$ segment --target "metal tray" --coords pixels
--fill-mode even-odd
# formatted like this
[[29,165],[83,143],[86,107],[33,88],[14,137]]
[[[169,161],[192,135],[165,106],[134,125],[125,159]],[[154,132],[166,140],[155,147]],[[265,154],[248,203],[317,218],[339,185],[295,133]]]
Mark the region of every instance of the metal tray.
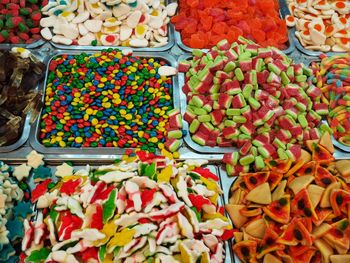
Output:
[[41,39],[29,44],[19,44],[3,43],[0,44],[0,48],[5,49],[10,49],[14,47],[21,47],[29,49],[33,49],[37,48],[41,46],[45,43],[45,40]]
[[[52,42],[54,41],[49,41],[50,44],[54,47],[58,49],[67,50],[89,50],[87,51],[96,50],[100,50],[110,48],[114,48],[123,49],[130,48],[134,50],[134,51],[147,52],[157,52],[166,51],[170,49],[174,46],[175,42],[174,35],[174,27],[173,25],[170,21],[167,26],[168,28],[168,42],[166,45],[159,47],[141,47],[119,46],[104,46],[100,45],[94,46],[90,45],[86,46],[76,45],[65,45]],[[165,0],[165,4],[169,4],[176,1],[174,0]]]
[[[210,170],[210,171],[218,176],[220,180],[219,181],[220,188],[223,190],[223,194],[219,196],[218,203],[219,206],[224,206],[224,204],[228,202],[228,197],[226,193],[228,193],[227,188],[230,189],[232,183],[226,179],[229,179],[225,173],[223,173],[217,165],[209,164],[204,166]],[[104,165],[113,164],[113,161],[111,160],[104,162],[93,160],[81,160],[81,161],[73,163],[74,172],[75,171],[82,169],[86,167],[85,165],[89,164],[92,169],[96,168],[100,165]],[[232,240],[226,241],[224,246],[225,252],[225,256],[224,263],[229,263],[240,262],[234,259],[234,254],[231,248],[232,246]],[[56,170],[56,166],[60,165],[65,161],[61,159],[52,159],[48,160],[44,158],[46,166],[50,168],[52,172],[52,178],[55,183],[58,179],[54,174]],[[17,160],[13,159],[9,159],[4,162],[9,165],[20,165],[26,163],[26,159]],[[29,179],[27,181],[30,191],[34,189],[36,185],[33,178],[30,173]],[[34,213],[33,219],[35,218],[36,207],[33,207]],[[225,210],[225,214],[229,219],[229,217]]]
[[[30,137],[30,143],[33,148],[37,151],[46,154],[62,154],[67,155],[74,154],[78,155],[82,154],[91,155],[95,154],[102,155],[122,155],[127,148],[109,147],[85,147],[77,148],[71,147],[67,148],[51,147],[45,147],[40,141],[38,137],[40,133],[40,123],[42,111],[41,109],[40,116],[36,121],[33,126],[31,130]],[[42,101],[45,101],[45,91],[47,84],[47,78],[49,71],[49,65],[52,59],[57,56],[66,54],[70,55],[74,55],[82,53],[82,51],[67,51],[59,50],[44,59],[47,66],[44,83],[41,85],[40,89],[43,93]],[[177,62],[174,57],[173,57],[167,53],[155,52],[151,53],[141,52],[134,52],[132,56],[146,57],[150,57],[162,59],[166,61],[170,65],[177,68]],[[173,84],[173,105],[176,109],[180,107],[178,92],[178,80],[177,76],[172,76]],[[100,52],[95,50],[96,51],[83,51],[89,54],[92,54]],[[128,149],[134,149],[133,147]]]
[[[185,137],[184,136],[184,140],[189,147],[196,151],[200,153],[226,153],[238,151],[238,148],[234,147],[221,147],[217,146],[213,147],[205,146],[201,146],[196,143],[192,140],[191,135],[189,131],[189,125],[184,119],[183,122],[183,129],[187,131],[187,133]],[[185,74],[181,73],[178,73],[180,97],[181,107],[180,106],[182,116],[183,116],[186,110],[187,104],[186,95],[182,90],[185,80]],[[193,56],[189,54],[186,54],[179,57],[178,61],[180,61],[189,59],[189,58]]]
[[[327,56],[331,56],[339,54],[346,53],[347,52],[326,52],[311,50],[307,49],[304,47],[296,36],[295,34],[296,30],[295,27],[293,27],[289,29],[289,39],[292,39],[292,41],[297,49],[301,52],[309,56],[315,56],[317,57],[321,55],[322,54],[326,54]],[[283,17],[284,17],[291,14],[290,13],[286,0],[279,0],[281,13],[282,13]]]
[[[193,50],[193,48],[191,48],[185,45],[182,41],[181,35],[180,32],[175,30],[175,28],[174,26],[175,36],[176,42],[179,47],[185,51],[191,53]],[[291,33],[289,31],[288,33],[288,40],[287,45],[288,43],[288,48],[284,50],[282,50],[283,53],[288,54],[292,53],[295,49],[293,38]],[[280,9],[280,14],[281,18],[284,18],[284,16]],[[207,52],[210,50],[208,49],[201,49],[202,51]]]
[[[11,152],[15,150],[24,145],[24,143],[28,140],[30,132],[30,122],[31,114],[27,114],[24,119],[21,129],[21,134],[15,142],[9,145],[1,146],[0,147],[0,153],[6,153]],[[43,60],[44,55],[39,52],[32,50],[31,51],[32,53],[41,60]],[[0,50],[9,50],[13,47],[15,47],[12,45],[7,47],[5,46],[6,44],[2,45],[0,45]],[[39,82],[38,85],[35,90],[38,90]]]

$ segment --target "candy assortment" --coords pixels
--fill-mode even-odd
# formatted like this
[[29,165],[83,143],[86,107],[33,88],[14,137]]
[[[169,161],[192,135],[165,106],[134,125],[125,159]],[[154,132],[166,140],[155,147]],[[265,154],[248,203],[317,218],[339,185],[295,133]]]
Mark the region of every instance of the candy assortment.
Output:
[[317,1],[295,0],[287,0],[288,5],[291,15],[286,16],[286,21],[287,25],[296,29],[295,34],[303,47],[309,50],[313,50],[325,52],[333,51],[340,52],[350,51],[350,5],[349,1],[338,0],[334,1],[328,0]]
[[[132,148],[141,147],[141,149],[154,151],[158,145],[166,143],[167,149],[176,150],[179,146],[179,140],[182,136],[180,115],[178,110],[173,110],[173,85],[171,75],[176,73],[175,69],[166,65],[165,61],[160,59],[135,57],[129,52],[110,49],[91,55],[84,53],[77,55],[64,55],[55,57],[50,63],[46,89],[45,104],[41,119],[41,131],[40,138],[43,144],[48,147],[119,147]],[[169,133],[169,141],[165,139]]]
[[200,258],[206,262],[223,262],[225,254],[223,241],[233,236],[232,227],[219,206],[218,201],[221,191],[218,184],[219,178],[208,169],[201,166],[207,162],[200,160],[177,163],[173,160],[139,151],[133,156],[126,157],[118,163],[103,166],[93,169],[88,166],[84,169],[73,172],[73,168],[67,169],[67,164],[58,167],[59,179],[55,184],[50,177],[43,178],[32,192],[31,200],[36,203],[39,210],[38,215],[34,221],[25,221],[25,233],[21,248],[25,253],[24,259],[29,262],[49,261],[66,262],[94,261],[99,262],[195,262]]
[[306,79],[313,74],[311,70],[301,64],[296,64],[287,56],[275,48],[263,48],[253,42],[240,38],[238,42],[231,45],[225,40],[221,41],[206,54],[199,50],[193,50],[193,59],[179,63],[179,71],[186,72],[185,83],[182,89],[187,96],[188,105],[183,118],[188,122],[193,141],[200,145],[227,147],[234,145],[240,148],[239,152],[225,155],[223,160],[227,165],[228,174],[233,175],[243,171],[248,171],[252,164],[258,169],[263,169],[265,165],[263,160],[270,157],[285,159],[290,158],[295,160],[300,157],[302,144],[308,139],[318,139],[322,132],[319,126],[322,116],[328,114],[328,106],[320,100],[322,91]]
[[40,32],[41,7],[47,4],[48,0],[31,0],[27,1],[17,0],[2,0],[0,3],[0,43],[23,44],[30,44],[37,41],[41,39]]
[[41,34],[45,40],[50,40],[55,43],[67,45],[79,45],[86,46],[90,45],[117,46],[148,47],[160,47],[168,44],[168,25],[171,16],[175,14],[177,7],[177,3],[172,3],[165,5],[164,1],[155,0],[147,1],[134,0],[112,1],[74,0],[70,1],[66,0],[56,0],[48,3],[42,10],[43,14],[47,16],[39,21],[42,27]]
[[330,112],[327,119],[329,124],[333,131],[334,137],[342,143],[350,147],[350,132],[349,134],[350,126],[350,113],[348,113],[348,108],[350,105],[350,58],[349,54],[345,54],[329,57],[323,57],[320,63],[312,62],[311,68],[313,69],[314,73],[313,81],[317,87],[321,89],[328,104],[329,104]]
[[226,39],[231,43],[237,40],[239,36],[243,36],[256,42],[264,47],[269,46],[273,46],[282,49],[287,49],[288,33],[285,21],[280,18],[278,1],[274,0],[258,0],[254,1],[244,0],[220,1],[216,0],[207,0],[203,1],[193,0],[179,0],[179,13],[170,19],[175,24],[175,29],[180,32],[182,42],[187,46],[193,48],[210,48],[214,46],[221,40]]
[[43,76],[44,64],[29,51],[23,48],[14,48],[10,51],[0,51],[0,146],[8,145],[15,142],[20,136],[22,132],[24,120],[29,113],[31,113],[31,123],[35,120],[41,107],[41,95],[35,90],[39,81],[41,80]]

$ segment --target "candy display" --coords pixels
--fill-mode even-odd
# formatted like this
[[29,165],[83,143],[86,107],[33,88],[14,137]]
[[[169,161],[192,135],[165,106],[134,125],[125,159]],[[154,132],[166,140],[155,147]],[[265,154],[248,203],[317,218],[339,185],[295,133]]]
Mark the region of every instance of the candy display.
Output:
[[331,57],[323,57],[320,63],[313,62],[311,67],[314,71],[313,81],[317,87],[321,89],[330,107],[330,112],[327,116],[328,122],[333,131],[334,137],[342,143],[350,147],[350,113],[348,113],[348,108],[350,105],[350,92],[349,88],[350,84],[350,58],[349,54],[344,54]]
[[115,164],[102,166],[92,170],[89,166],[74,172],[70,168],[63,173],[62,167],[68,167],[67,163],[60,167],[60,180],[55,183],[50,178],[38,183],[32,193],[31,201],[36,203],[39,210],[36,219],[32,221],[25,220],[25,229],[22,249],[25,253],[25,262],[39,262],[43,261],[70,262],[195,262],[199,259],[203,262],[223,262],[225,257],[224,241],[233,236],[232,227],[218,203],[218,199],[221,192],[218,182],[219,178],[207,168],[202,167],[207,161],[198,160],[179,163],[161,156],[138,151],[135,156],[127,156]]
[[5,146],[14,143],[20,136],[22,132],[24,120],[29,113],[31,113],[31,123],[35,120],[41,107],[41,96],[35,89],[37,85],[38,81],[42,79],[44,67],[43,63],[36,58],[30,51],[22,48],[14,48],[10,51],[0,51],[0,146]]
[[[171,67],[166,66],[166,61],[161,59],[133,57],[131,53],[124,55],[120,50],[109,49],[96,54],[62,55],[54,57],[50,63],[46,89],[45,106],[41,118],[41,129],[40,138],[43,144],[48,147],[113,147],[138,148],[154,151],[159,144],[165,143],[167,131],[180,129],[182,124],[177,118],[178,111],[171,111],[173,108],[172,91],[173,93],[172,78],[168,76],[161,76],[158,71],[166,75],[174,73]],[[172,136],[177,140],[177,134]]]
[[278,1],[274,0],[259,0],[253,1],[243,0],[223,1],[209,0],[205,1],[189,0],[179,0],[179,13],[170,19],[175,25],[175,29],[180,32],[182,41],[187,46],[193,48],[210,48],[214,46],[221,40],[226,39],[231,43],[237,40],[239,36],[243,36],[256,42],[264,47],[269,46],[274,46],[281,49],[287,49],[288,33],[285,21],[280,18]]
[[[24,221],[27,217],[32,215],[31,205],[28,199],[29,198],[28,185],[23,181],[29,174],[28,170],[32,168],[24,164],[13,169],[9,166],[0,161],[0,262],[4,262],[11,260],[10,262],[19,262],[18,254],[20,253],[21,241],[24,235],[23,227]],[[27,171],[22,167],[28,167]]]
[[288,5],[291,15],[286,16],[286,22],[288,26],[295,27],[295,35],[303,47],[309,50],[313,50],[325,52],[331,51],[340,52],[350,51],[350,2],[341,0],[337,1],[326,0],[324,1],[311,1],[287,0]]
[[46,5],[49,0],[31,0],[27,1],[17,0],[2,0],[0,3],[0,43],[21,44],[30,44],[41,39],[40,32],[41,6]]
[[239,37],[239,41],[231,45],[225,40],[221,41],[206,54],[199,50],[193,50],[193,59],[180,62],[179,71],[186,72],[185,83],[182,89],[187,96],[188,104],[183,118],[188,122],[192,140],[200,145],[225,147],[234,146],[240,147],[240,151],[225,155],[223,160],[227,165],[228,175],[236,175],[240,172],[247,171],[252,164],[260,170],[265,166],[263,159],[271,157],[285,159],[290,158],[295,160],[300,157],[302,144],[308,139],[318,139],[322,132],[319,126],[322,116],[328,114],[328,105],[320,100],[322,91],[306,79],[312,74],[312,70],[301,64],[296,64],[287,56],[275,48],[263,48],[254,43]]
[[42,10],[43,14],[47,16],[40,20],[40,25],[44,28],[40,31],[43,38],[58,44],[71,45],[80,45],[84,46],[91,45],[116,46],[149,47],[160,47],[168,44],[168,25],[171,16],[175,14],[177,7],[177,3],[172,3],[165,5],[164,1],[155,0],[145,1],[135,0],[101,1],[79,0],[67,1],[55,0],[57,1],[50,1]]
[[310,144],[310,152],[305,151],[300,159],[295,162],[291,160],[266,160],[268,168],[261,172],[253,173],[241,173],[231,188],[231,197],[226,207],[234,225],[239,231],[234,233],[235,239],[233,250],[242,262],[349,262],[350,228],[348,213],[348,205],[350,201],[350,160],[335,161],[329,149],[333,147],[331,144],[321,145],[317,141]]

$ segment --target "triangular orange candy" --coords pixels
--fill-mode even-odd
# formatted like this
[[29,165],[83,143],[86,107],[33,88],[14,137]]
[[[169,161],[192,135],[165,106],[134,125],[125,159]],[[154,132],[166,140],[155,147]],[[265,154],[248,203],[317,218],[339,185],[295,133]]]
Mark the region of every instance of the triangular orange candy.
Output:
[[246,186],[249,190],[251,190],[262,184],[266,182],[269,176],[269,172],[259,172],[255,173],[245,173],[240,175],[242,176]]
[[293,246],[294,246],[300,243],[300,244],[308,246],[311,246],[313,241],[312,240],[311,235],[307,230],[303,224],[299,219],[295,217],[287,227],[287,228],[279,239],[278,242],[282,244]]
[[304,252],[304,253],[297,256],[296,255],[295,257],[293,253],[291,253],[293,260],[294,263],[303,263],[310,262],[312,258],[315,254],[316,253],[316,249],[313,247],[309,247],[309,249]]
[[329,241],[338,246],[347,250],[349,249],[350,245],[350,224],[348,219],[343,219],[331,225],[333,226],[332,227],[327,233],[324,237],[327,241]]
[[315,161],[320,164],[328,164],[336,159],[333,156],[326,148],[319,144],[313,144],[312,151],[312,159]]
[[259,254],[257,256],[258,259],[262,258],[264,255],[272,252],[278,250],[282,250],[286,247],[283,244],[277,243],[279,236],[272,228],[267,228],[265,232],[264,236],[260,244],[259,250]]
[[273,171],[271,171],[267,180],[267,181],[269,184],[271,191],[278,185],[283,177],[283,174],[279,172]]
[[333,211],[330,209],[316,209],[315,211],[318,219],[312,218],[313,223],[317,226],[320,226],[330,214],[332,214]]
[[333,190],[330,197],[330,201],[333,211],[336,216],[338,216],[342,214],[342,211],[345,215],[347,212],[348,207],[350,204],[350,193],[344,190],[338,189],[334,189],[336,190]]
[[325,168],[319,165],[317,165],[315,172],[315,180],[316,184],[320,186],[325,188],[332,183],[337,181],[335,177]]
[[317,220],[317,216],[312,205],[309,195],[306,189],[305,188],[301,190],[294,196],[294,197],[291,203],[291,211],[296,217],[296,215],[308,217],[313,218]]
[[315,161],[311,161],[309,162],[304,164],[295,174],[297,176],[309,175],[313,176],[314,175],[317,163]]
[[268,205],[262,208],[266,215],[267,215],[272,219],[282,224],[286,224],[289,223],[290,217],[290,197],[289,195],[285,195],[279,199],[274,201]]
[[281,173],[283,174],[289,171],[290,168],[292,163],[291,159],[287,158],[289,159],[284,160],[278,159],[277,160],[269,159],[265,161],[266,165],[270,168],[270,170],[275,172],[277,173]]
[[237,243],[233,246],[233,250],[236,255],[244,262],[251,262],[256,261],[257,249],[257,242],[252,240],[245,240],[247,241],[242,241],[238,243]]

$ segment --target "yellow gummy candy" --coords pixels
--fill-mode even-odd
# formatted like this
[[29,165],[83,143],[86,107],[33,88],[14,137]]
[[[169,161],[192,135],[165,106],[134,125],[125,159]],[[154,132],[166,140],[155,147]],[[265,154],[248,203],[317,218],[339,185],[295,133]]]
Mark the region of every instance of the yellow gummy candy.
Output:
[[161,152],[162,156],[167,157],[165,158],[173,159],[173,157],[172,153],[171,153],[165,149],[163,148],[162,150],[161,148]]
[[104,225],[102,230],[101,231],[102,233],[106,235],[107,236],[103,239],[99,240],[95,242],[94,243],[95,246],[100,246],[106,244],[109,240],[117,231],[117,227],[114,222],[116,218],[113,218],[113,219],[109,221]]
[[217,218],[219,218],[226,222],[228,222],[228,218],[221,214],[222,213],[217,212],[213,214],[204,213],[203,215],[203,219],[206,220],[211,220]]
[[169,182],[172,174],[173,173],[172,168],[172,166],[170,165],[166,167],[158,174],[157,179],[158,177],[158,182]]
[[112,239],[111,239],[107,245],[107,250],[108,252],[113,251],[115,247],[120,247],[125,245],[132,241],[134,235],[136,231],[133,229],[124,228],[121,232],[116,233]]
[[186,263],[195,263],[196,261],[196,260],[191,253],[187,247],[183,245],[183,243],[182,242],[179,246],[179,247],[181,254],[181,262]]

